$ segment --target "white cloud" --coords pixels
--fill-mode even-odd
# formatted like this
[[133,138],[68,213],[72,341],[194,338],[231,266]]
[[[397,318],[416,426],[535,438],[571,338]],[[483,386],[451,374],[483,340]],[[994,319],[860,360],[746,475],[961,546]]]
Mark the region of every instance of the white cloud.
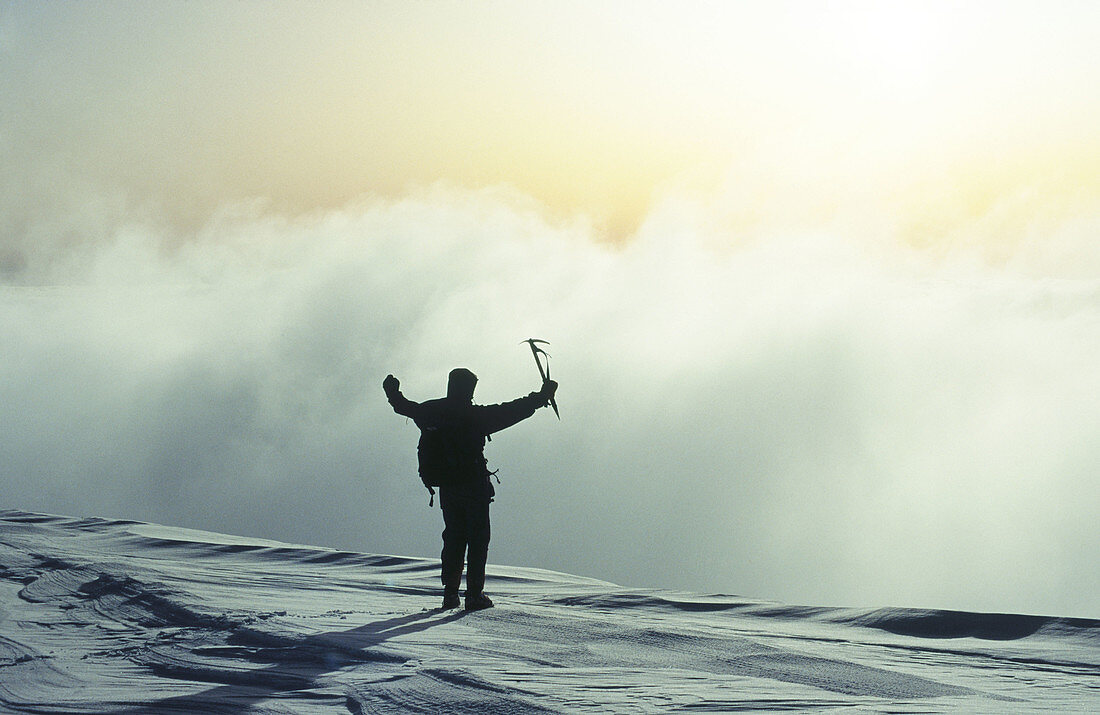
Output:
[[973,261],[937,259],[836,226],[811,233],[757,226],[751,241],[722,240],[720,224],[670,210],[655,213],[634,242],[617,249],[595,242],[582,226],[551,224],[522,196],[438,190],[291,220],[252,208],[222,215],[186,241],[151,222],[125,223],[114,209],[73,221],[77,239],[42,250],[0,289],[0,320],[9,339],[0,344],[0,461],[9,507],[126,517],[372,551],[433,554],[440,526],[415,475],[415,428],[390,412],[380,391],[381,378],[394,371],[413,400],[440,395],[448,369],[461,364],[480,374],[479,400],[503,401],[537,387],[537,374],[521,338],[550,339],[563,421],[543,412],[493,441],[488,452],[504,478],[495,512],[491,559],[575,571],[635,585],[662,585],[806,602],[935,606],[1098,615],[1094,512],[1100,424],[1100,285],[1092,278],[1047,278]]

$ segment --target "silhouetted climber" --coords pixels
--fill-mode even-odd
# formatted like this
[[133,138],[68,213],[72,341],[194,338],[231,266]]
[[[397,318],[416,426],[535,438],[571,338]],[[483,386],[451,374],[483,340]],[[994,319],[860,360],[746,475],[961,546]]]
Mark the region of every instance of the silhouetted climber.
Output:
[[444,589],[443,608],[458,607],[464,557],[467,563],[465,609],[470,610],[489,608],[494,604],[484,593],[485,567],[490,536],[489,505],[495,493],[484,454],[484,446],[488,436],[528,418],[540,407],[546,406],[555,394],[557,383],[547,378],[539,391],[506,403],[491,405],[474,405],[472,400],[477,378],[469,369],[457,368],[449,373],[446,397],[419,403],[409,400],[402,395],[398,379],[389,374],[383,382],[383,388],[392,407],[397,414],[412,418],[421,431],[418,452],[420,477],[434,497],[433,486],[439,486],[439,498],[444,520],[441,578]]

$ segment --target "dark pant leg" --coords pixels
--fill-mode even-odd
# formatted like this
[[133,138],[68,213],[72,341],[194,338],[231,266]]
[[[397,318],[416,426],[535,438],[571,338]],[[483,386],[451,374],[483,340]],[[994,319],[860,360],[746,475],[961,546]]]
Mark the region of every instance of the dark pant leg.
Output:
[[466,511],[466,531],[468,544],[467,583],[466,596],[481,594],[484,589],[485,571],[490,536],[489,499],[474,499],[469,502]]
[[441,554],[442,568],[441,577],[445,590],[457,590],[461,581],[463,561],[467,560],[467,595],[480,594],[484,588],[486,559],[490,537],[489,507],[490,497],[479,492],[472,494],[445,488],[440,490],[440,503],[444,516],[443,549]]
[[460,586],[467,546],[467,521],[463,501],[441,489],[439,495],[445,526],[442,536],[443,544],[441,555],[441,580],[445,590],[457,592]]

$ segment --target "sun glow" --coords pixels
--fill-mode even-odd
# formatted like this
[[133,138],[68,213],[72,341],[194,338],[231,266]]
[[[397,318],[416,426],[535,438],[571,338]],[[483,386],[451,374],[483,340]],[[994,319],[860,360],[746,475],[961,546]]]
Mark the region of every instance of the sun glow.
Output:
[[875,2],[850,12],[841,13],[835,22],[838,56],[848,55],[854,66],[853,74],[871,81],[879,95],[906,95],[930,85],[943,68],[942,62],[950,24],[934,16],[930,6],[913,6],[897,3]]
[[[41,46],[13,20],[1,28],[26,50],[9,57],[11,97],[39,99],[6,103],[6,165],[50,168],[17,184],[51,184],[56,167],[92,187],[109,186],[198,224],[221,203],[262,198],[288,214],[340,206],[363,196],[393,197],[438,182],[469,188],[504,185],[528,194],[558,217],[586,217],[612,240],[629,239],[671,187],[693,186],[712,196],[732,182],[759,193],[786,194],[793,202],[823,205],[817,216],[888,195],[891,201],[870,207],[888,213],[902,195],[907,206],[951,204],[926,192],[985,197],[994,184],[1008,196],[1066,183],[1052,172],[1076,177],[1068,190],[1089,200],[1100,194],[1096,165],[1100,70],[1094,34],[1098,18],[1094,5],[924,2],[613,3],[564,1],[557,3],[477,3],[303,5],[210,4],[197,13],[184,6],[150,5],[145,18],[151,34],[131,33],[111,13],[74,10],[86,31],[65,40],[63,26],[40,34]],[[49,30],[49,11],[27,4],[8,16]],[[923,223],[950,234],[952,215],[926,216]],[[961,212],[970,217],[999,199],[983,198]],[[766,167],[762,174],[733,176],[748,166]]]

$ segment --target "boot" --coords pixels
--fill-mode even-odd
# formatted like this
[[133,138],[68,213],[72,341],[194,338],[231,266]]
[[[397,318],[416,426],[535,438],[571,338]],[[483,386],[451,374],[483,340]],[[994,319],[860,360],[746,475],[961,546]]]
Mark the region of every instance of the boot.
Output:
[[452,591],[450,590],[445,590],[442,605],[442,609],[446,610],[459,607],[460,603],[460,599],[457,590]]
[[494,605],[491,599],[483,593],[473,595],[467,594],[465,601],[465,610],[469,611],[476,610],[480,610],[490,608]]

